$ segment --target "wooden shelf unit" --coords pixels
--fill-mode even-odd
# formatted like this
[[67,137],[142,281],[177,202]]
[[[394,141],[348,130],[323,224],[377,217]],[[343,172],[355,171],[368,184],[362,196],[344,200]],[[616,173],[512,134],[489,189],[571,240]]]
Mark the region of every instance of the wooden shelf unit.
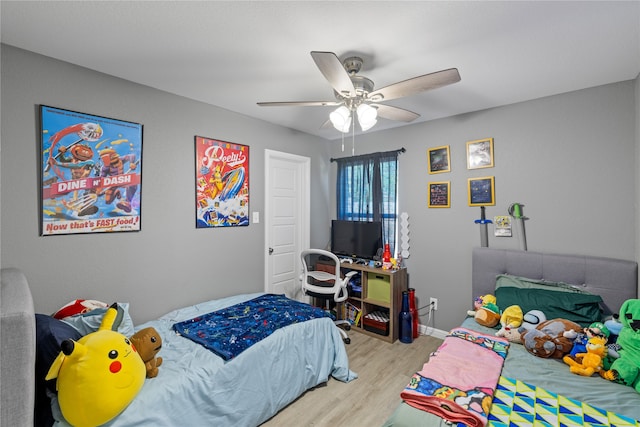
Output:
[[[398,316],[401,308],[402,292],[407,290],[408,284],[406,268],[395,270],[385,270],[381,268],[374,268],[367,265],[343,263],[340,268],[343,275],[352,270],[360,272],[362,291],[360,297],[350,296],[347,301],[360,309],[362,314],[358,325],[352,325],[350,329],[391,343],[399,338]],[[364,329],[364,316],[375,311],[386,311],[389,315],[389,332],[386,336]],[[374,283],[375,289],[369,287],[369,280],[370,276],[381,278],[382,282],[388,282],[388,290],[383,284],[381,288],[379,283]],[[333,273],[333,265],[327,265],[319,261],[316,265],[316,269]],[[382,298],[375,299],[369,296],[372,294]]]

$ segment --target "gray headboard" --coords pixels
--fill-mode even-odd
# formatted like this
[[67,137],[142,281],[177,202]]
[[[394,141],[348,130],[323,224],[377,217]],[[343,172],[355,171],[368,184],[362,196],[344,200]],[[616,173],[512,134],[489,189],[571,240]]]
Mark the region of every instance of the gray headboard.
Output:
[[633,261],[591,256],[552,254],[518,250],[511,250],[487,248],[474,248],[472,255],[472,283],[473,297],[480,295],[491,294],[495,293],[495,283],[497,274],[507,274],[535,279],[543,279],[549,281],[563,282],[578,286],[586,291],[603,296],[605,314],[617,313],[623,301],[638,298],[638,263]]

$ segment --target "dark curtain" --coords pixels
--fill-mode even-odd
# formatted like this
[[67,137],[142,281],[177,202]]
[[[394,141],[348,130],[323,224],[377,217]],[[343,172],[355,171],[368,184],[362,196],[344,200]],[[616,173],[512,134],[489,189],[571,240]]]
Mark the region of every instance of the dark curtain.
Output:
[[392,254],[395,253],[395,245],[397,214],[396,198],[397,188],[397,157],[400,150],[335,159],[338,164],[337,175],[337,219],[355,221],[382,221],[384,243],[389,243]]

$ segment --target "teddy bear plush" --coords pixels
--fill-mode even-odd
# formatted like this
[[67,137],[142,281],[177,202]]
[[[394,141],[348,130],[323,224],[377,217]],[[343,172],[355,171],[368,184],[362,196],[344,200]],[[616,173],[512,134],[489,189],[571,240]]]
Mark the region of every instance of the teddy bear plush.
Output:
[[571,351],[573,344],[573,338],[575,338],[575,332],[581,329],[580,325],[567,319],[555,318],[541,323],[534,329],[524,331],[521,336],[521,340],[527,351],[532,354],[539,357],[560,359]]
[[611,364],[610,369],[600,371],[600,376],[605,379],[627,385],[634,388],[640,394],[640,299],[631,299],[624,302],[620,309],[619,318],[622,325],[617,342],[620,346],[619,357]]
[[142,329],[129,338],[130,340],[138,352],[145,365],[147,378],[153,378],[157,376],[161,365],[163,361],[162,357],[156,357],[157,353],[161,350],[162,344],[162,338],[155,328],[151,327]]

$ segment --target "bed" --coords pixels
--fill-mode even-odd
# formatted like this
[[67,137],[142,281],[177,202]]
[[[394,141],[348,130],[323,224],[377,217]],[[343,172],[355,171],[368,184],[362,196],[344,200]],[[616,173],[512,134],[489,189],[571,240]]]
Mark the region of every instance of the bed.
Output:
[[[201,345],[174,332],[174,324],[263,297],[263,292],[219,299],[172,311],[156,320],[134,326],[128,314],[128,303],[119,303],[120,310],[124,312],[118,331],[127,336],[133,332],[148,327],[155,327],[164,341],[159,355],[164,359],[156,378],[147,378],[141,390],[125,410],[105,425],[110,426],[152,426],[205,425],[256,426],[269,419],[307,390],[327,381],[330,376],[345,383],[358,377],[350,370],[344,342],[330,317],[323,317],[289,325],[276,330],[270,335],[227,360]],[[34,391],[30,385],[41,372],[33,373],[33,358],[5,360],[4,342],[11,339],[22,342],[30,355],[37,348],[35,358],[38,365],[42,319],[51,317],[36,314],[36,336],[34,341],[33,308],[27,282],[20,271],[2,269],[2,305],[10,307],[21,299],[29,299],[28,304],[22,304],[26,311],[18,323],[9,324],[4,312],[2,317],[3,337],[2,383],[3,395],[2,425],[33,425]],[[5,375],[14,370],[21,385],[11,389],[12,401],[21,405],[19,418],[10,418],[18,413],[5,411]],[[87,314],[71,326],[83,333],[99,326],[100,320]],[[62,417],[55,398],[50,392],[52,411],[56,427],[69,426]],[[10,325],[12,338],[4,333]],[[19,287],[23,292],[15,292]]]
[[[640,395],[633,388],[603,380],[597,376],[587,377],[570,373],[567,365],[557,359],[552,360],[531,355],[521,344],[510,343],[492,400],[491,408],[486,421],[489,426],[515,425],[520,426],[537,425],[613,425],[637,426],[640,419]],[[588,256],[549,254],[536,252],[507,250],[488,248],[474,248],[472,254],[472,287],[474,296],[494,293],[497,275],[506,274],[521,277],[572,284],[586,291],[602,296],[605,315],[617,312],[624,301],[637,298],[638,286],[638,264],[632,261]],[[384,427],[419,426],[448,426],[453,424],[433,414],[409,405],[404,400],[391,416],[384,423]],[[496,329],[487,328],[478,324],[473,317],[467,317],[459,327],[451,331],[470,330],[471,334],[495,336]],[[513,408],[517,403],[521,404],[522,415],[516,415]],[[502,408],[506,400],[510,407]],[[549,407],[541,409],[541,404]],[[561,417],[566,424],[560,422]]]

